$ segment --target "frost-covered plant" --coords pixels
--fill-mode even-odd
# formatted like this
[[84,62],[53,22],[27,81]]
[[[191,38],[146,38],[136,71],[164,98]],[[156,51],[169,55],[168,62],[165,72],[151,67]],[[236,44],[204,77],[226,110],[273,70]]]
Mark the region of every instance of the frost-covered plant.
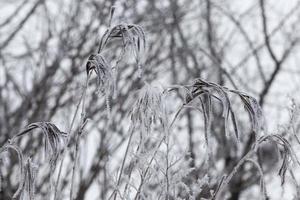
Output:
[[[288,141],[279,135],[275,135],[259,136],[260,131],[264,129],[264,120],[262,111],[255,98],[236,90],[232,90],[214,83],[208,82],[201,79],[197,79],[192,86],[175,86],[170,89],[184,88],[186,92],[186,97],[185,102],[176,114],[171,124],[172,125],[178,116],[183,107],[193,107],[192,102],[198,99],[201,106],[200,111],[203,112],[205,124],[205,138],[208,147],[209,127],[212,116],[213,99],[219,101],[223,107],[222,115],[225,122],[225,131],[227,131],[230,116],[233,125],[236,139],[239,140],[239,132],[235,114],[232,107],[232,103],[230,95],[237,95],[240,99],[249,115],[252,126],[252,130],[255,134],[256,138],[251,149],[238,163],[230,174],[223,177],[218,186],[211,194],[211,199],[221,199],[220,195],[232,178],[246,162],[251,163],[257,170],[260,180],[260,186],[263,199],[267,199],[267,193],[264,180],[264,174],[261,165],[257,160],[257,148],[264,142],[271,139],[282,151],[282,164],[279,173],[283,185],[286,172],[289,167],[290,158],[296,158]],[[152,149],[144,154],[138,151],[141,146],[140,142],[132,160],[129,165],[129,171],[124,192],[123,195],[130,199],[130,187],[135,188],[136,192],[134,199],[160,198],[165,196],[165,199],[180,198],[184,196],[194,200],[198,194],[192,189],[199,179],[193,181],[188,186],[184,183],[183,179],[192,172],[194,168],[185,168],[185,173],[180,173],[181,170],[175,167],[170,154],[170,141],[164,137]],[[130,113],[131,119],[134,125],[132,129],[118,179],[117,187],[119,186],[123,169],[131,142],[133,134],[133,129],[139,128],[143,137],[146,133],[153,132],[152,128],[155,121],[160,121],[164,128],[166,135],[164,136],[169,136],[171,126],[168,125],[166,111],[161,107],[165,104],[161,101],[163,95],[147,85],[139,93],[139,97],[135,103]],[[138,169],[138,173],[140,177],[140,182],[138,186],[131,182],[130,178],[134,168]],[[153,194],[146,192],[145,188],[150,187],[154,187],[155,184],[161,191],[157,191]],[[160,148],[163,143],[166,144],[166,152],[161,151]],[[160,197],[153,197],[159,193]],[[153,161],[157,164],[154,168]],[[166,160],[167,164],[161,161]],[[114,197],[116,200],[117,191]],[[120,196],[122,197],[118,188]]]
[[143,52],[145,48],[146,42],[145,38],[145,34],[143,30],[140,26],[133,24],[128,24],[122,23],[108,28],[102,37],[100,41],[100,44],[98,49],[98,53],[101,53],[105,48],[108,43],[112,40],[116,38],[120,38],[122,41],[122,51],[120,55],[119,54],[117,63],[122,59],[127,49],[130,49],[133,53],[136,62],[138,66],[139,73],[141,76],[141,71],[142,69],[140,60]]
[[[232,126],[235,138],[239,141],[241,136],[237,120],[237,114],[234,110],[232,96],[238,97],[241,101],[249,115],[250,120],[255,139],[250,150],[245,152],[242,158],[229,170],[229,174],[225,174],[211,193],[211,199],[223,199],[222,193],[245,163],[250,163],[253,168],[257,170],[263,199],[267,199],[267,193],[264,180],[264,172],[257,156],[258,147],[267,141],[272,141],[277,147],[282,157],[282,162],[278,173],[281,178],[281,183],[284,184],[286,175],[292,162],[299,163],[288,140],[280,135],[259,135],[265,127],[263,113],[256,99],[247,94],[199,78],[191,85],[177,86],[171,87],[168,91],[176,89],[185,89],[185,101],[175,115],[174,119],[169,124],[165,98],[166,92],[161,91],[158,87],[154,87],[147,83],[137,92],[136,99],[129,113],[130,121],[126,148],[117,176],[117,181],[109,198],[115,200],[119,197],[123,199],[163,199],[167,200],[178,199],[198,199],[204,187],[210,188],[210,175],[197,174],[197,178],[191,177],[197,172],[194,167],[190,165],[192,157],[185,159],[185,154],[180,154],[172,149],[172,140],[171,135],[173,126],[183,108],[194,108],[202,113],[204,117],[204,135],[207,148],[211,150],[210,141],[214,107],[217,101],[222,107],[222,116],[224,120],[225,138],[229,138],[231,132],[230,125]],[[0,149],[0,154],[12,149],[17,153],[20,167],[19,178],[19,186],[12,199],[34,199],[34,190],[37,168],[33,161],[33,156],[25,157],[21,149],[17,144],[17,140],[37,129],[43,134],[44,153],[51,168],[51,175],[62,153],[66,152],[67,146],[73,147],[73,161],[71,171],[70,200],[75,199],[75,175],[77,170],[80,147],[80,139],[87,122],[85,107],[85,100],[90,77],[95,72],[97,91],[105,96],[109,122],[111,118],[110,113],[111,108],[109,98],[115,94],[117,89],[117,76],[119,65],[126,52],[132,53],[140,75],[142,70],[141,60],[146,46],[145,32],[139,25],[122,23],[112,26],[114,7],[111,11],[108,28],[100,40],[97,53],[90,55],[86,63],[87,79],[70,125],[68,134],[61,131],[53,124],[49,122],[37,122],[29,125]],[[116,63],[114,66],[108,55],[110,44],[121,41],[121,53],[116,56]],[[59,170],[54,196],[54,200],[60,199],[58,188],[63,162],[62,160]],[[82,106],[81,113],[81,118],[75,133],[71,134],[80,105]],[[293,107],[291,121],[295,122],[296,111]],[[293,133],[296,137],[296,130],[292,126]],[[193,102],[199,103],[196,107]],[[61,156],[65,159],[65,153]],[[69,145],[72,140],[73,146]],[[124,184],[122,189],[122,180]]]
[[114,83],[115,85],[114,78],[112,69],[109,65],[105,59],[101,54],[98,54],[94,55],[90,55],[87,62],[86,66],[86,70],[88,75],[94,70],[97,76],[97,87],[98,91],[104,93],[105,95],[109,95],[113,94],[115,88]]
[[[87,61],[86,66],[87,78],[86,85],[83,91],[82,96],[77,106],[77,108],[71,124],[71,128],[72,126],[79,106],[82,101],[82,107],[81,122],[80,129],[82,130],[86,123],[85,114],[85,100],[86,92],[88,85],[90,77],[93,71],[96,73],[97,79],[97,90],[105,95],[106,104],[107,110],[107,115],[110,123],[111,118],[110,113],[111,106],[110,105],[109,99],[111,95],[116,96],[116,78],[118,66],[119,63],[122,59],[125,53],[128,49],[132,50],[134,57],[138,66],[139,73],[141,76],[141,63],[140,61],[142,52],[145,48],[145,35],[143,30],[140,26],[132,24],[121,24],[111,27],[111,24],[114,11],[114,7],[110,11],[109,27],[101,38],[98,48],[97,54],[90,55]],[[123,43],[121,54],[117,58],[116,65],[112,67],[111,63],[106,60],[104,52],[108,43],[112,41],[113,38],[121,38]],[[70,199],[73,199],[73,195],[74,179],[75,174],[77,157],[79,149],[79,133],[77,133],[75,141],[75,159],[72,170],[73,170],[71,184]],[[123,169],[126,156],[125,157],[121,169],[117,185],[119,184],[120,178],[122,174]],[[58,184],[62,168],[62,164],[61,162],[57,183]],[[55,200],[57,195],[57,187],[56,185]]]
[[[139,25],[132,24],[128,24],[122,23],[124,24],[119,24],[108,28],[101,39],[98,51],[99,52],[103,51],[107,44],[114,38],[121,38],[124,46],[123,47],[125,50],[128,45],[131,45],[137,55],[140,53],[145,46],[146,41],[145,40],[145,34],[143,30]],[[137,60],[139,59],[138,57]]]
[[[118,71],[118,67],[119,63],[123,58],[126,51],[131,50],[133,53],[136,62],[138,66],[139,75],[141,78],[142,71],[142,67],[141,58],[146,46],[145,34],[143,30],[140,26],[133,24],[128,24],[124,23],[116,25],[112,27],[111,26],[114,10],[113,6],[110,13],[109,26],[101,38],[98,48],[97,54],[90,55],[86,64],[86,71],[88,75],[88,79],[92,71],[96,72],[97,78],[97,85],[98,91],[104,93],[106,99],[106,103],[109,119],[110,113],[110,107],[109,96],[113,95],[115,98],[116,94],[116,78]],[[122,47],[121,54],[117,56],[117,60],[115,66],[112,66],[112,64],[106,60],[104,51],[109,48],[106,48],[108,43],[113,42],[113,39],[117,38],[122,38]]]
[[282,158],[282,163],[280,169],[278,173],[280,175],[281,179],[281,184],[282,186],[285,182],[285,179],[286,173],[289,168],[289,166],[291,163],[292,162],[296,164],[300,165],[300,162],[299,162],[295,153],[291,145],[283,136],[276,134],[272,135],[268,135],[260,137],[260,139],[254,144],[255,146],[254,147],[256,148],[264,142],[268,140],[270,140],[274,142],[278,147],[279,151],[280,149],[280,154]]
[[29,124],[26,128],[17,134],[4,145],[0,150],[0,154],[6,152],[10,149],[14,150],[18,156],[20,172],[19,173],[20,180],[19,181],[19,186],[17,190],[13,196],[13,199],[27,199],[34,200],[34,195],[35,179],[37,171],[37,166],[43,163],[33,163],[30,155],[25,162],[24,155],[21,149],[17,144],[17,140],[27,135],[32,131],[36,129],[39,129],[43,135],[43,139],[44,153],[46,159],[50,166],[51,174],[54,172],[57,162],[59,158],[60,154],[65,147],[65,142],[67,134],[61,131],[53,124],[49,122],[37,122],[35,123]]
[[237,174],[239,169],[245,164],[245,162],[250,161],[258,170],[260,177],[260,183],[262,195],[261,197],[264,199],[268,199],[264,181],[263,180],[263,176],[264,176],[262,168],[260,163],[253,159],[254,158],[256,157],[258,147],[262,145],[263,145],[263,143],[269,140],[273,142],[277,145],[278,149],[280,149],[280,151],[282,159],[282,163],[278,173],[281,179],[281,185],[283,185],[285,181],[285,179],[286,173],[289,168],[290,163],[293,162],[300,166],[300,163],[297,158],[290,144],[285,138],[280,135],[276,134],[272,135],[268,135],[262,136],[252,145],[252,147],[247,153],[237,164],[229,174],[224,176],[221,180],[218,188],[215,192],[212,199],[216,199],[217,200],[222,199],[221,194],[224,189],[229,183],[233,177],[233,176]]
[[92,71],[96,71],[95,72],[97,76],[97,88],[98,92],[102,93],[105,95],[107,110],[108,116],[110,116],[110,110],[109,97],[114,94],[115,96],[116,84],[116,78],[114,72],[113,72],[111,67],[107,62],[104,57],[100,54],[95,54],[97,55],[90,55],[86,65],[86,69],[88,76],[89,76]]
[[18,173],[19,179],[18,188],[14,194],[13,195],[12,199],[17,199],[24,200],[28,199],[30,200],[34,200],[35,180],[37,169],[37,165],[36,165],[32,162],[30,156],[26,161],[25,163],[24,158],[24,156],[21,149],[10,141],[10,142],[3,147],[0,151],[0,155],[1,154],[10,150],[10,149],[16,152],[18,156],[19,164],[19,175]]
[[225,131],[227,138],[229,135],[229,130],[228,125],[230,118],[233,126],[236,139],[239,140],[240,135],[235,112],[233,111],[232,103],[230,98],[230,94],[236,94],[241,100],[250,117],[251,122],[253,131],[257,136],[262,129],[264,129],[264,119],[261,108],[258,103],[256,99],[242,92],[235,90],[229,89],[226,87],[210,82],[197,78],[192,85],[178,86],[174,86],[169,89],[169,91],[183,88],[186,93],[185,100],[181,108],[176,115],[178,115],[182,108],[192,106],[192,102],[199,100],[201,105],[201,109],[200,109],[203,114],[205,127],[205,139],[207,146],[209,143],[209,134],[211,126],[211,122],[213,113],[213,100],[216,100],[220,102],[222,106],[222,117],[224,118],[225,126]]
[[[195,80],[192,85],[178,86],[173,86],[168,90],[171,91],[177,89],[182,89],[185,93],[185,101],[176,114],[174,119],[176,119],[183,108],[188,107],[193,108],[203,113],[205,126],[204,131],[205,139],[208,150],[211,148],[209,140],[211,137],[210,133],[214,102],[219,102],[222,106],[222,116],[224,120],[226,137],[229,137],[228,131],[229,133],[228,123],[230,118],[236,139],[239,140],[240,136],[240,132],[238,126],[235,112],[233,109],[232,104],[231,95],[237,95],[240,99],[249,115],[252,127],[252,130],[255,134],[255,139],[252,147],[233,169],[229,176],[225,175],[221,180],[218,187],[217,187],[212,195],[212,199],[223,199],[220,195],[232,178],[243,165],[246,161],[252,163],[254,168],[256,168],[260,177],[260,181],[262,196],[263,198],[267,199],[267,193],[265,187],[263,171],[261,165],[257,160],[257,148],[266,141],[271,141],[276,145],[280,152],[282,157],[282,163],[279,172],[282,182],[284,185],[286,171],[289,169],[289,164],[292,160],[299,164],[289,142],[285,138],[280,135],[270,135],[260,136],[261,130],[265,130],[264,119],[261,108],[255,98],[251,97],[251,96],[239,91],[230,89],[211,82],[205,81],[200,78]],[[200,108],[194,105],[200,105]],[[196,101],[199,104],[195,104]]]
[[121,23],[116,25],[112,26],[112,21],[115,8],[116,7],[112,7],[110,12],[109,25],[108,29],[107,29],[102,37],[101,37],[97,53],[103,55],[104,51],[109,48],[106,48],[108,44],[114,41],[114,39],[121,39],[122,41],[122,47],[121,54],[117,56],[117,60],[116,65],[112,68],[116,70],[117,70],[119,62],[122,60],[126,51],[130,51],[132,52],[139,70],[139,74],[141,77],[142,71],[142,62],[141,64],[142,55],[144,52],[146,46],[146,42],[145,33],[142,27],[138,25],[134,24]]
[[[197,184],[201,182],[201,180],[190,182],[188,181],[189,177],[194,169],[189,166],[189,162],[183,157],[186,155],[178,156],[182,154],[173,152],[168,154],[169,153],[160,150],[155,157],[153,165],[149,168],[147,176],[144,177],[145,181],[141,186],[140,193],[136,196],[138,197],[140,196],[146,199],[172,199],[176,197],[176,199],[194,199],[202,188],[204,184]],[[200,188],[194,188],[198,186]]]
[[31,160],[31,158],[28,158],[25,164],[24,171],[25,171],[24,174],[23,180],[24,178],[23,187],[23,191],[20,199],[24,199],[34,200],[35,192],[35,182],[37,171],[37,165],[34,164]]
[[[154,87],[147,83],[138,91],[138,95],[137,99],[134,103],[130,112],[131,125],[129,129],[129,139],[127,144],[126,149],[119,172],[116,188],[118,189],[123,174],[124,168],[132,141],[133,135],[136,130],[141,130],[139,138],[140,138],[139,144],[137,149],[139,153],[143,153],[145,148],[146,142],[145,138],[150,138],[146,136],[151,132],[154,125],[157,121],[161,125],[163,138],[164,137],[167,126],[167,119],[166,110],[162,97],[163,95],[159,88]],[[144,160],[143,164],[149,168],[157,152],[157,151],[163,140],[163,139],[161,141],[155,149],[154,155],[150,153],[150,161],[147,159],[143,159],[140,156],[138,159]],[[131,168],[133,168],[137,163],[133,159],[131,163],[132,164]],[[115,200],[118,192],[114,191],[114,198]],[[124,194],[128,188],[128,184],[126,184]],[[130,180],[132,169],[128,174]],[[148,169],[144,172],[147,173]],[[142,175],[145,176],[146,174]]]
[[130,114],[131,123],[134,128],[140,128],[144,134],[145,133],[150,132],[153,124],[158,121],[160,122],[164,129],[164,131],[167,126],[167,119],[166,106],[164,101],[163,100],[163,94],[158,87],[154,87],[147,83],[146,82],[142,89],[139,90],[137,99],[133,105]]
[[27,134],[36,129],[40,129],[44,137],[43,136],[44,152],[45,156],[49,162],[52,169],[53,168],[54,169],[56,165],[58,159],[61,152],[65,147],[65,145],[67,134],[59,130],[53,123],[47,122],[37,122],[35,123],[29,124],[25,129],[16,135],[11,139],[11,142],[14,142],[16,139],[21,137]]

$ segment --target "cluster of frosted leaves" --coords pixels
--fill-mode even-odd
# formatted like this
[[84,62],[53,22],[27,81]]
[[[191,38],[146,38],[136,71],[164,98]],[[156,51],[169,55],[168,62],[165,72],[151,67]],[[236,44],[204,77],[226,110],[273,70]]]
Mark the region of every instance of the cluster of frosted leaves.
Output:
[[134,104],[133,104],[132,108],[130,112],[131,122],[134,128],[140,127],[143,133],[148,133],[151,131],[152,125],[156,122],[160,122],[163,128],[163,130],[166,130],[167,124],[167,118],[166,109],[163,100],[163,95],[159,88],[155,87],[153,87],[149,84],[146,83],[145,86],[138,91],[138,97]]
[[115,85],[113,73],[112,68],[105,59],[103,55],[103,51],[109,42],[116,38],[122,38],[122,53],[118,56],[117,61],[117,65],[122,59],[126,51],[132,50],[135,59],[138,66],[139,74],[140,76],[142,69],[140,61],[146,45],[145,34],[143,30],[140,26],[133,24],[120,24],[110,28],[108,28],[105,33],[102,37],[99,45],[98,54],[90,56],[87,62],[86,67],[86,71],[88,75],[92,71],[96,71],[98,82],[98,87],[102,91],[110,91],[115,89],[114,85]]
[[175,86],[170,89],[184,88],[186,92],[185,106],[189,105],[193,101],[197,99],[201,104],[201,109],[203,113],[205,126],[205,135],[206,143],[208,143],[208,134],[211,126],[212,114],[213,100],[216,100],[220,102],[222,106],[222,115],[224,118],[226,135],[228,135],[228,124],[230,119],[234,129],[235,136],[239,141],[239,131],[236,118],[235,112],[233,111],[232,104],[230,98],[230,94],[238,95],[250,117],[253,132],[257,135],[264,127],[264,123],[263,112],[256,99],[246,94],[236,90],[232,90],[220,85],[211,82],[205,81],[199,78],[194,81],[194,84],[185,86]]
[[105,48],[108,43],[113,39],[118,38],[122,39],[122,52],[119,58],[119,60],[121,60],[125,52],[129,49],[131,50],[134,56],[136,62],[138,65],[140,71],[141,69],[140,60],[142,56],[142,54],[145,48],[146,44],[145,38],[145,34],[143,30],[139,25],[131,24],[119,24],[112,27],[113,28],[108,28],[102,38],[101,38],[98,52],[102,52]]
[[16,140],[19,138],[28,134],[32,131],[36,129],[40,129],[43,135],[44,143],[44,151],[52,170],[54,170],[58,159],[61,152],[65,146],[65,142],[67,134],[61,131],[53,124],[49,122],[37,122],[28,125],[25,129],[16,135],[11,139],[0,149],[0,154],[13,150],[17,154],[19,163],[19,185],[17,191],[13,194],[13,199],[17,199],[28,200],[26,199],[34,200],[34,189],[35,181],[37,170],[37,164],[33,163],[31,158],[29,156],[25,161],[23,153],[19,146],[16,145]]
[[[106,101],[108,116],[110,119],[110,111],[109,96],[113,95],[114,98],[116,95],[116,78],[117,72],[119,62],[121,61],[127,51],[131,50],[134,56],[136,62],[138,66],[139,77],[141,77],[142,72],[141,61],[140,61],[146,45],[145,34],[143,30],[140,26],[133,24],[119,24],[114,26],[107,29],[105,33],[102,37],[100,41],[98,52],[96,55],[90,55],[86,64],[86,70],[88,77],[93,70],[96,74],[97,78],[97,87],[99,92],[104,93]],[[107,61],[104,56],[104,50],[109,42],[116,38],[122,38],[122,49],[121,53],[117,58],[116,64],[113,68],[111,64]]]
[[112,68],[101,54],[98,54],[94,55],[90,55],[87,62],[86,66],[86,70],[87,74],[90,74],[93,70],[96,74],[97,78],[97,87],[98,91],[105,94],[106,95],[110,95],[114,93],[115,87],[115,77]]
[[19,137],[23,136],[36,129],[40,129],[42,134],[43,134],[44,147],[44,151],[45,155],[51,166],[51,167],[55,167],[58,159],[61,152],[65,147],[66,140],[67,136],[67,134],[61,131],[53,124],[49,122],[37,122],[35,123],[29,124],[26,128],[15,136],[12,140],[12,141]]

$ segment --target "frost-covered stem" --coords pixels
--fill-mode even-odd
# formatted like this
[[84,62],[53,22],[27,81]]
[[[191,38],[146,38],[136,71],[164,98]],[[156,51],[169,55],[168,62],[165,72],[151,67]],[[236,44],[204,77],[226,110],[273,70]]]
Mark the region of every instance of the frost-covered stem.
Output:
[[260,198],[264,200],[268,199],[267,197],[267,193],[264,180],[264,176],[263,171],[261,167],[258,163],[251,159],[247,159],[247,161],[251,162],[257,169],[260,175],[260,187],[262,195],[262,198]]
[[29,198],[30,200],[34,200],[34,180],[32,180],[33,176],[32,178],[32,173],[34,172],[30,171],[33,169],[31,169],[32,165],[31,167],[31,162],[30,157],[27,161],[27,173],[26,171],[27,175],[26,174],[28,181],[27,185],[28,183],[28,188]]
[[183,104],[176,113],[172,121],[169,126],[169,129],[171,129],[171,128],[175,122],[177,118],[179,115],[179,114],[182,110],[184,108],[185,104]]
[[296,188],[296,192],[297,190],[296,195],[296,200],[297,198],[300,199],[300,187],[297,181],[293,172],[291,171],[293,170],[289,170],[292,180],[293,183]]
[[76,169],[78,159],[79,147],[80,147],[79,144],[80,135],[82,134],[83,129],[86,124],[87,121],[85,120],[84,107],[83,105],[82,121],[83,119],[80,129],[76,135],[75,148],[75,153],[73,165],[72,170],[71,188],[70,193],[70,200],[73,200],[73,194],[75,178],[75,174],[77,167]]
[[[117,180],[117,184],[116,186],[118,189],[118,185],[119,186],[123,171],[125,163],[129,150],[129,149],[132,139],[134,131],[134,129],[132,125],[131,124],[130,131],[129,130],[130,134],[126,149],[125,154],[122,161],[121,167],[119,173],[118,179]],[[116,190],[116,188],[113,192],[113,193],[109,199],[112,197],[113,194],[114,198],[112,199],[116,200],[117,195]]]
[[[72,118],[71,124],[69,130],[68,130],[67,147],[68,145],[70,140],[71,132],[73,128],[77,114],[78,114],[79,108],[82,101],[84,102],[85,100],[86,91],[88,86],[88,82],[90,77],[90,73],[87,78],[86,83],[79,101],[77,104],[75,112]],[[65,155],[67,151],[65,149],[63,150],[62,159],[59,168],[58,175],[56,181],[54,196],[54,200],[57,200],[58,194],[58,188],[60,181],[62,171],[63,163],[64,165]]]
[[111,110],[109,96],[106,92],[105,96],[106,106],[107,112],[108,122],[108,126],[106,127],[109,127],[111,120]]
[[169,180],[169,135],[167,131],[166,140],[167,151],[166,158],[166,164],[167,162],[166,171],[166,185],[167,183],[166,187],[167,186],[166,196],[166,200],[169,200],[169,183],[170,185]]
[[73,200],[73,194],[74,186],[75,174],[76,168],[75,170],[77,163],[78,156],[79,146],[79,132],[76,136],[75,149],[75,153],[74,160],[72,168],[72,174],[71,183],[70,196],[70,200]]
[[141,182],[137,191],[136,195],[134,199],[137,200],[139,196],[141,189],[144,183],[144,181],[148,172],[153,161],[160,147],[165,139],[165,135],[160,141],[156,148],[156,149],[153,155],[150,160],[150,162],[149,162],[145,171],[141,177]]
[[217,192],[218,193],[215,193],[213,198],[211,199],[213,200],[224,199],[221,197],[219,197],[222,192],[224,189],[227,184],[228,186],[228,184],[232,178],[237,172],[240,167],[241,167],[244,162],[248,160],[255,151],[254,152],[252,148],[237,164],[230,173],[221,184]]
[[75,145],[75,155],[72,170],[71,186],[70,193],[70,200],[73,200],[73,194],[75,178],[75,175],[77,163],[79,150],[79,140],[83,130],[87,122],[85,118],[86,113],[85,112],[85,103],[86,89],[88,85],[89,78],[88,76],[86,83],[82,101],[81,119],[81,124],[78,133],[76,134]]
[[125,195],[129,186],[129,182],[131,178],[132,173],[130,171],[130,174],[128,176],[128,181],[125,186],[123,193],[123,197]]
[[[140,194],[142,186],[143,186],[144,182],[144,181],[152,163],[159,149],[162,144],[166,139],[167,137],[167,171],[166,175],[168,176],[169,160],[168,162],[169,145],[168,147],[169,141],[168,142],[169,134],[173,124],[178,116],[181,110],[183,109],[184,105],[182,105],[175,115],[172,121],[167,129],[164,129],[165,134],[162,139],[161,139],[154,152],[151,158],[149,163],[148,164],[146,169],[141,177],[141,182],[138,189],[136,194],[134,200],[137,200]],[[167,184],[167,195],[169,191],[169,184],[168,182]],[[169,178],[167,176],[167,183],[169,180]],[[167,200],[169,198],[168,194],[167,196]]]
[[[1,193],[3,189],[2,188],[2,184],[3,176],[1,170],[0,172],[0,193]],[[1,159],[0,161],[1,163]]]
[[[126,193],[129,186],[130,178],[131,180],[132,170],[130,170],[130,173],[128,175],[128,180],[126,184],[123,192],[123,196],[125,196]],[[139,147],[138,147],[136,151],[138,151]]]
[[115,9],[115,6],[112,6],[110,10],[109,21],[108,26],[110,29],[111,26],[114,13]]

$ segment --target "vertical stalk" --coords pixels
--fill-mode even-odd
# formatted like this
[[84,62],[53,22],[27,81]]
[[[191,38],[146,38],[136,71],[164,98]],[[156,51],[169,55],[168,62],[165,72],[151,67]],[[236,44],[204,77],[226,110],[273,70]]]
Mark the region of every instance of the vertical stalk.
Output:
[[[68,133],[67,143],[67,147],[68,147],[70,140],[71,134],[75,121],[76,117],[78,113],[81,102],[83,102],[82,109],[84,109],[85,99],[86,92],[88,84],[89,79],[90,77],[90,73],[87,78],[86,83],[79,101],[77,104],[75,112],[72,118],[71,124]],[[64,149],[63,151],[61,163],[60,163],[58,175],[56,181],[54,196],[54,200],[57,200],[58,196],[58,188],[60,181],[62,171],[63,163],[64,165],[65,155],[67,151]],[[82,118],[84,117],[82,116],[81,116]]]
[[166,178],[166,182],[167,186],[166,184],[167,188],[166,195],[166,200],[169,200],[169,183],[170,185],[169,180],[169,135],[167,131],[166,140],[167,151],[166,158],[167,165],[166,168],[166,176],[165,174]]
[[81,115],[81,120],[80,118],[81,124],[78,133],[76,134],[75,145],[75,155],[72,170],[71,188],[70,191],[70,200],[73,200],[73,194],[75,178],[76,167],[78,158],[79,149],[80,147],[79,142],[80,136],[87,122],[85,118],[86,113],[85,112],[85,99],[87,87],[88,85],[89,77],[87,77],[87,79],[84,91],[83,92],[82,106]]
[[[132,125],[131,125],[129,130],[130,134],[126,149],[124,157],[122,161],[122,162],[119,174],[117,181],[117,184],[116,188],[117,187],[119,186],[123,171],[125,163],[129,150],[129,149],[132,139],[134,131],[134,129]],[[116,200],[117,194],[116,189],[115,189],[109,198],[110,200],[113,195],[113,199]]]

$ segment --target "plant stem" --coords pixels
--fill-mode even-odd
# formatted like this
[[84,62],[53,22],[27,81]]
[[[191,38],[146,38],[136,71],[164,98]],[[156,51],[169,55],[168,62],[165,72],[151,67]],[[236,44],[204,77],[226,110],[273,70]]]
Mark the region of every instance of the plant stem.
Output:
[[[70,127],[68,133],[67,143],[67,147],[68,147],[70,140],[71,136],[71,132],[73,128],[77,114],[78,114],[80,104],[83,102],[82,109],[84,108],[86,92],[88,86],[88,82],[90,77],[90,73],[87,78],[86,83],[79,101],[77,104],[75,112],[72,119]],[[67,151],[64,148],[62,155],[62,159],[59,168],[59,170],[56,182],[54,196],[54,200],[57,200],[58,194],[58,188],[60,181],[62,171],[63,163],[64,165],[65,155]]]
[[[134,127],[131,125],[129,129],[130,134],[126,149],[124,157],[122,161],[122,162],[119,174],[117,181],[117,183],[116,187],[118,187],[120,183],[124,167],[125,163],[129,150],[129,149],[132,139],[134,131]],[[117,195],[116,190],[116,188],[110,196],[109,199],[111,199],[113,195],[113,198],[115,200],[116,200]]]

